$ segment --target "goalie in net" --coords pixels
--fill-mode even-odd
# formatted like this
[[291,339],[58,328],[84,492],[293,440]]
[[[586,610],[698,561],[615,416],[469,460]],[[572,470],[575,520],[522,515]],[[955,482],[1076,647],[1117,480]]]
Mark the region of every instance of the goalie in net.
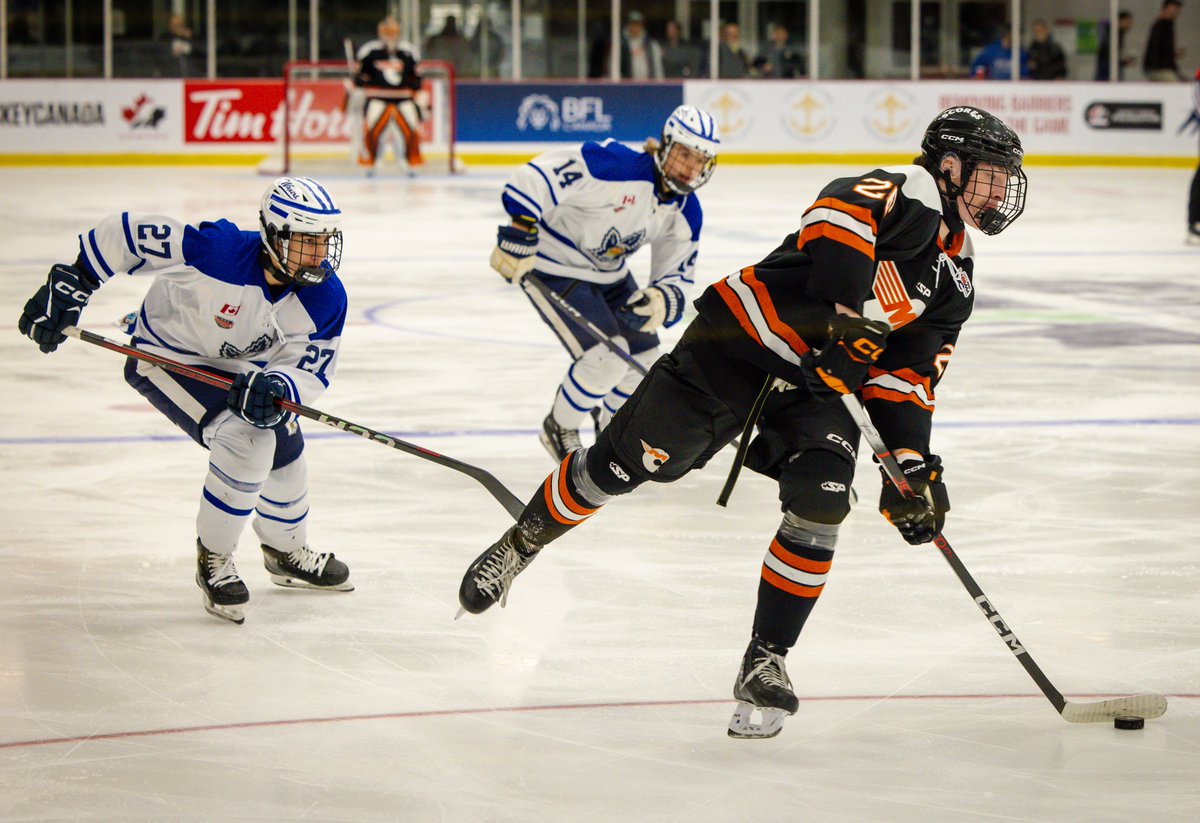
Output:
[[362,95],[362,134],[356,162],[371,175],[378,161],[381,142],[390,130],[399,132],[404,148],[404,156],[402,161],[397,147],[397,164],[405,163],[409,172],[424,164],[421,152],[419,129],[428,112],[428,96],[424,93],[417,63],[419,57],[415,45],[400,41],[400,25],[394,18],[388,17],[380,22],[377,29],[378,38],[363,45],[357,52],[358,69],[353,82]]
[[383,174],[389,169],[426,174],[448,173],[460,170],[454,151],[454,73],[451,65],[441,61],[420,61],[416,66],[421,91],[412,93],[412,107],[419,103],[422,114],[414,128],[419,144],[420,166],[411,165],[403,132],[394,121],[385,122],[373,146],[374,162],[360,165],[366,135],[370,130],[363,122],[368,109],[365,90],[355,85],[359,63],[343,61],[294,61],[285,66],[282,110],[278,128],[272,128],[276,144],[258,167],[260,173],[278,176],[287,174],[330,175],[365,169]]

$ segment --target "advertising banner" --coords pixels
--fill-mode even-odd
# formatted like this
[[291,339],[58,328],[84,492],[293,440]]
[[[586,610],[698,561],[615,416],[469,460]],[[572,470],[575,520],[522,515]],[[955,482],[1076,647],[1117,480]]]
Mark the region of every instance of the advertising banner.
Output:
[[179,150],[182,112],[179,81],[166,80],[66,82],[59,80],[9,80],[0,83],[0,154],[99,153],[141,153],[174,152]]
[[953,105],[974,105],[997,115],[1017,131],[1031,160],[1041,155],[1057,157],[1196,157],[1197,137],[1181,129],[1193,107],[1187,84],[1122,83],[1118,84],[1074,83],[940,82],[909,83],[853,82],[688,81],[685,85],[685,101],[710,111],[719,124],[724,152],[760,154],[809,155],[916,153],[924,129],[935,114]]
[[462,82],[458,84],[457,131],[459,142],[518,143],[577,142],[614,138],[621,141],[636,142],[660,134],[666,118],[672,110],[683,102],[682,84],[534,83],[508,84]]

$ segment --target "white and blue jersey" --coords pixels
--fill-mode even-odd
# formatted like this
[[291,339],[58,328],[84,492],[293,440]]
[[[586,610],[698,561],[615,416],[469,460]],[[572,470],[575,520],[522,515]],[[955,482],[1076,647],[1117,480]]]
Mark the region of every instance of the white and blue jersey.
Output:
[[328,386],[336,370],[339,344],[347,310],[346,292],[335,273],[321,284],[301,288],[268,286],[259,256],[262,247],[259,232],[243,231],[226,219],[190,226],[168,217],[124,212],[105,219],[96,228],[80,236],[80,260],[102,284],[117,274],[153,271],[157,273],[140,309],[132,332],[137,347],[191,365],[233,374],[261,370],[280,376],[288,387],[290,401],[311,405]]
[[504,189],[503,204],[510,216],[534,219],[539,227],[535,270],[604,286],[617,283],[630,275],[627,258],[648,243],[652,249],[648,285],[672,285],[681,289],[685,300],[692,286],[703,214],[696,194],[663,198],[658,194],[653,156],[608,139],[602,143],[586,142],[579,146],[545,153],[519,168]]

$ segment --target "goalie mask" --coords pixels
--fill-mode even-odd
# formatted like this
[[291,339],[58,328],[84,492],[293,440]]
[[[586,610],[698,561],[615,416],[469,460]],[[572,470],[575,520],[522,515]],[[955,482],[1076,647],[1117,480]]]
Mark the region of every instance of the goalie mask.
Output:
[[312,179],[286,177],[275,180],[263,195],[260,208],[260,234],[263,246],[261,256],[264,267],[280,280],[300,286],[316,285],[325,281],[340,265],[342,246],[341,213],[325,188]]
[[[925,165],[944,183],[943,210],[947,225],[955,232],[962,231],[963,222],[959,210],[959,199],[979,229],[989,235],[998,234],[1018,218],[1024,210],[1027,184],[1027,179],[1022,169],[1023,152],[1018,135],[998,118],[983,110],[969,106],[957,106],[945,110],[934,119],[926,130],[921,145]],[[940,167],[948,155],[961,163],[960,183],[955,184],[950,173]]]
[[655,164],[665,188],[674,194],[686,195],[703,185],[709,180],[714,170],[720,143],[714,119],[708,113],[688,105],[681,105],[674,110],[664,125],[661,143],[654,155]]

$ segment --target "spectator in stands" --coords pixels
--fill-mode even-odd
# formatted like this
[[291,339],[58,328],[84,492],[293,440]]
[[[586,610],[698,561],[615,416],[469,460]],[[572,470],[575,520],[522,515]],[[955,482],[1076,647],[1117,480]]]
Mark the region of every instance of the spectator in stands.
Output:
[[[1125,68],[1136,63],[1136,57],[1126,52],[1126,36],[1133,24],[1133,16],[1129,11],[1121,10],[1118,16],[1118,43],[1117,47],[1118,69],[1118,80],[1124,81]],[[1101,21],[1101,38],[1098,50],[1096,70],[1094,80],[1099,81],[1108,81],[1110,77],[1110,57],[1112,45],[1110,20]]]
[[1151,27],[1143,59],[1143,71],[1146,80],[1157,82],[1173,82],[1183,80],[1183,76],[1179,71],[1177,60],[1183,53],[1183,49],[1176,47],[1175,32],[1175,21],[1181,9],[1181,0],[1163,0],[1159,16]]
[[1031,26],[1033,41],[1029,48],[1029,76],[1035,80],[1057,80],[1066,78],[1067,74],[1066,56],[1061,46],[1054,40],[1045,19],[1035,19]]
[[700,53],[693,44],[683,39],[681,26],[675,19],[666,22],[664,40],[661,51],[664,77],[675,78],[689,78],[699,75]]
[[[720,27],[718,57],[718,77],[724,79],[742,79],[750,76],[750,60],[740,41],[740,26],[735,23],[726,23]],[[711,75],[709,54],[707,48],[702,55],[701,76],[707,77]]]
[[642,13],[633,10],[627,17],[627,22],[621,44],[621,77],[640,80],[651,79],[662,79],[664,75],[661,48],[657,42],[647,34]]
[[178,70],[178,76],[185,78],[192,76],[191,57],[193,50],[192,38],[194,33],[186,24],[184,16],[178,13],[169,14],[166,36],[170,55],[169,65]]
[[442,30],[429,38],[425,46],[425,58],[432,60],[443,60],[450,63],[456,70],[465,65],[469,61],[470,46],[467,40],[459,30],[456,15],[447,15]]
[[[971,76],[981,79],[1012,80],[1012,44],[1010,31],[1005,27],[996,38],[984,48],[971,64]],[[1020,60],[1020,76],[1024,78],[1029,76],[1028,61],[1028,52],[1022,48]]]
[[761,57],[762,63],[760,69],[762,76],[770,78],[797,78],[805,75],[805,66],[800,50],[789,42],[790,34],[786,26],[781,23],[769,23],[768,28],[768,43]]

